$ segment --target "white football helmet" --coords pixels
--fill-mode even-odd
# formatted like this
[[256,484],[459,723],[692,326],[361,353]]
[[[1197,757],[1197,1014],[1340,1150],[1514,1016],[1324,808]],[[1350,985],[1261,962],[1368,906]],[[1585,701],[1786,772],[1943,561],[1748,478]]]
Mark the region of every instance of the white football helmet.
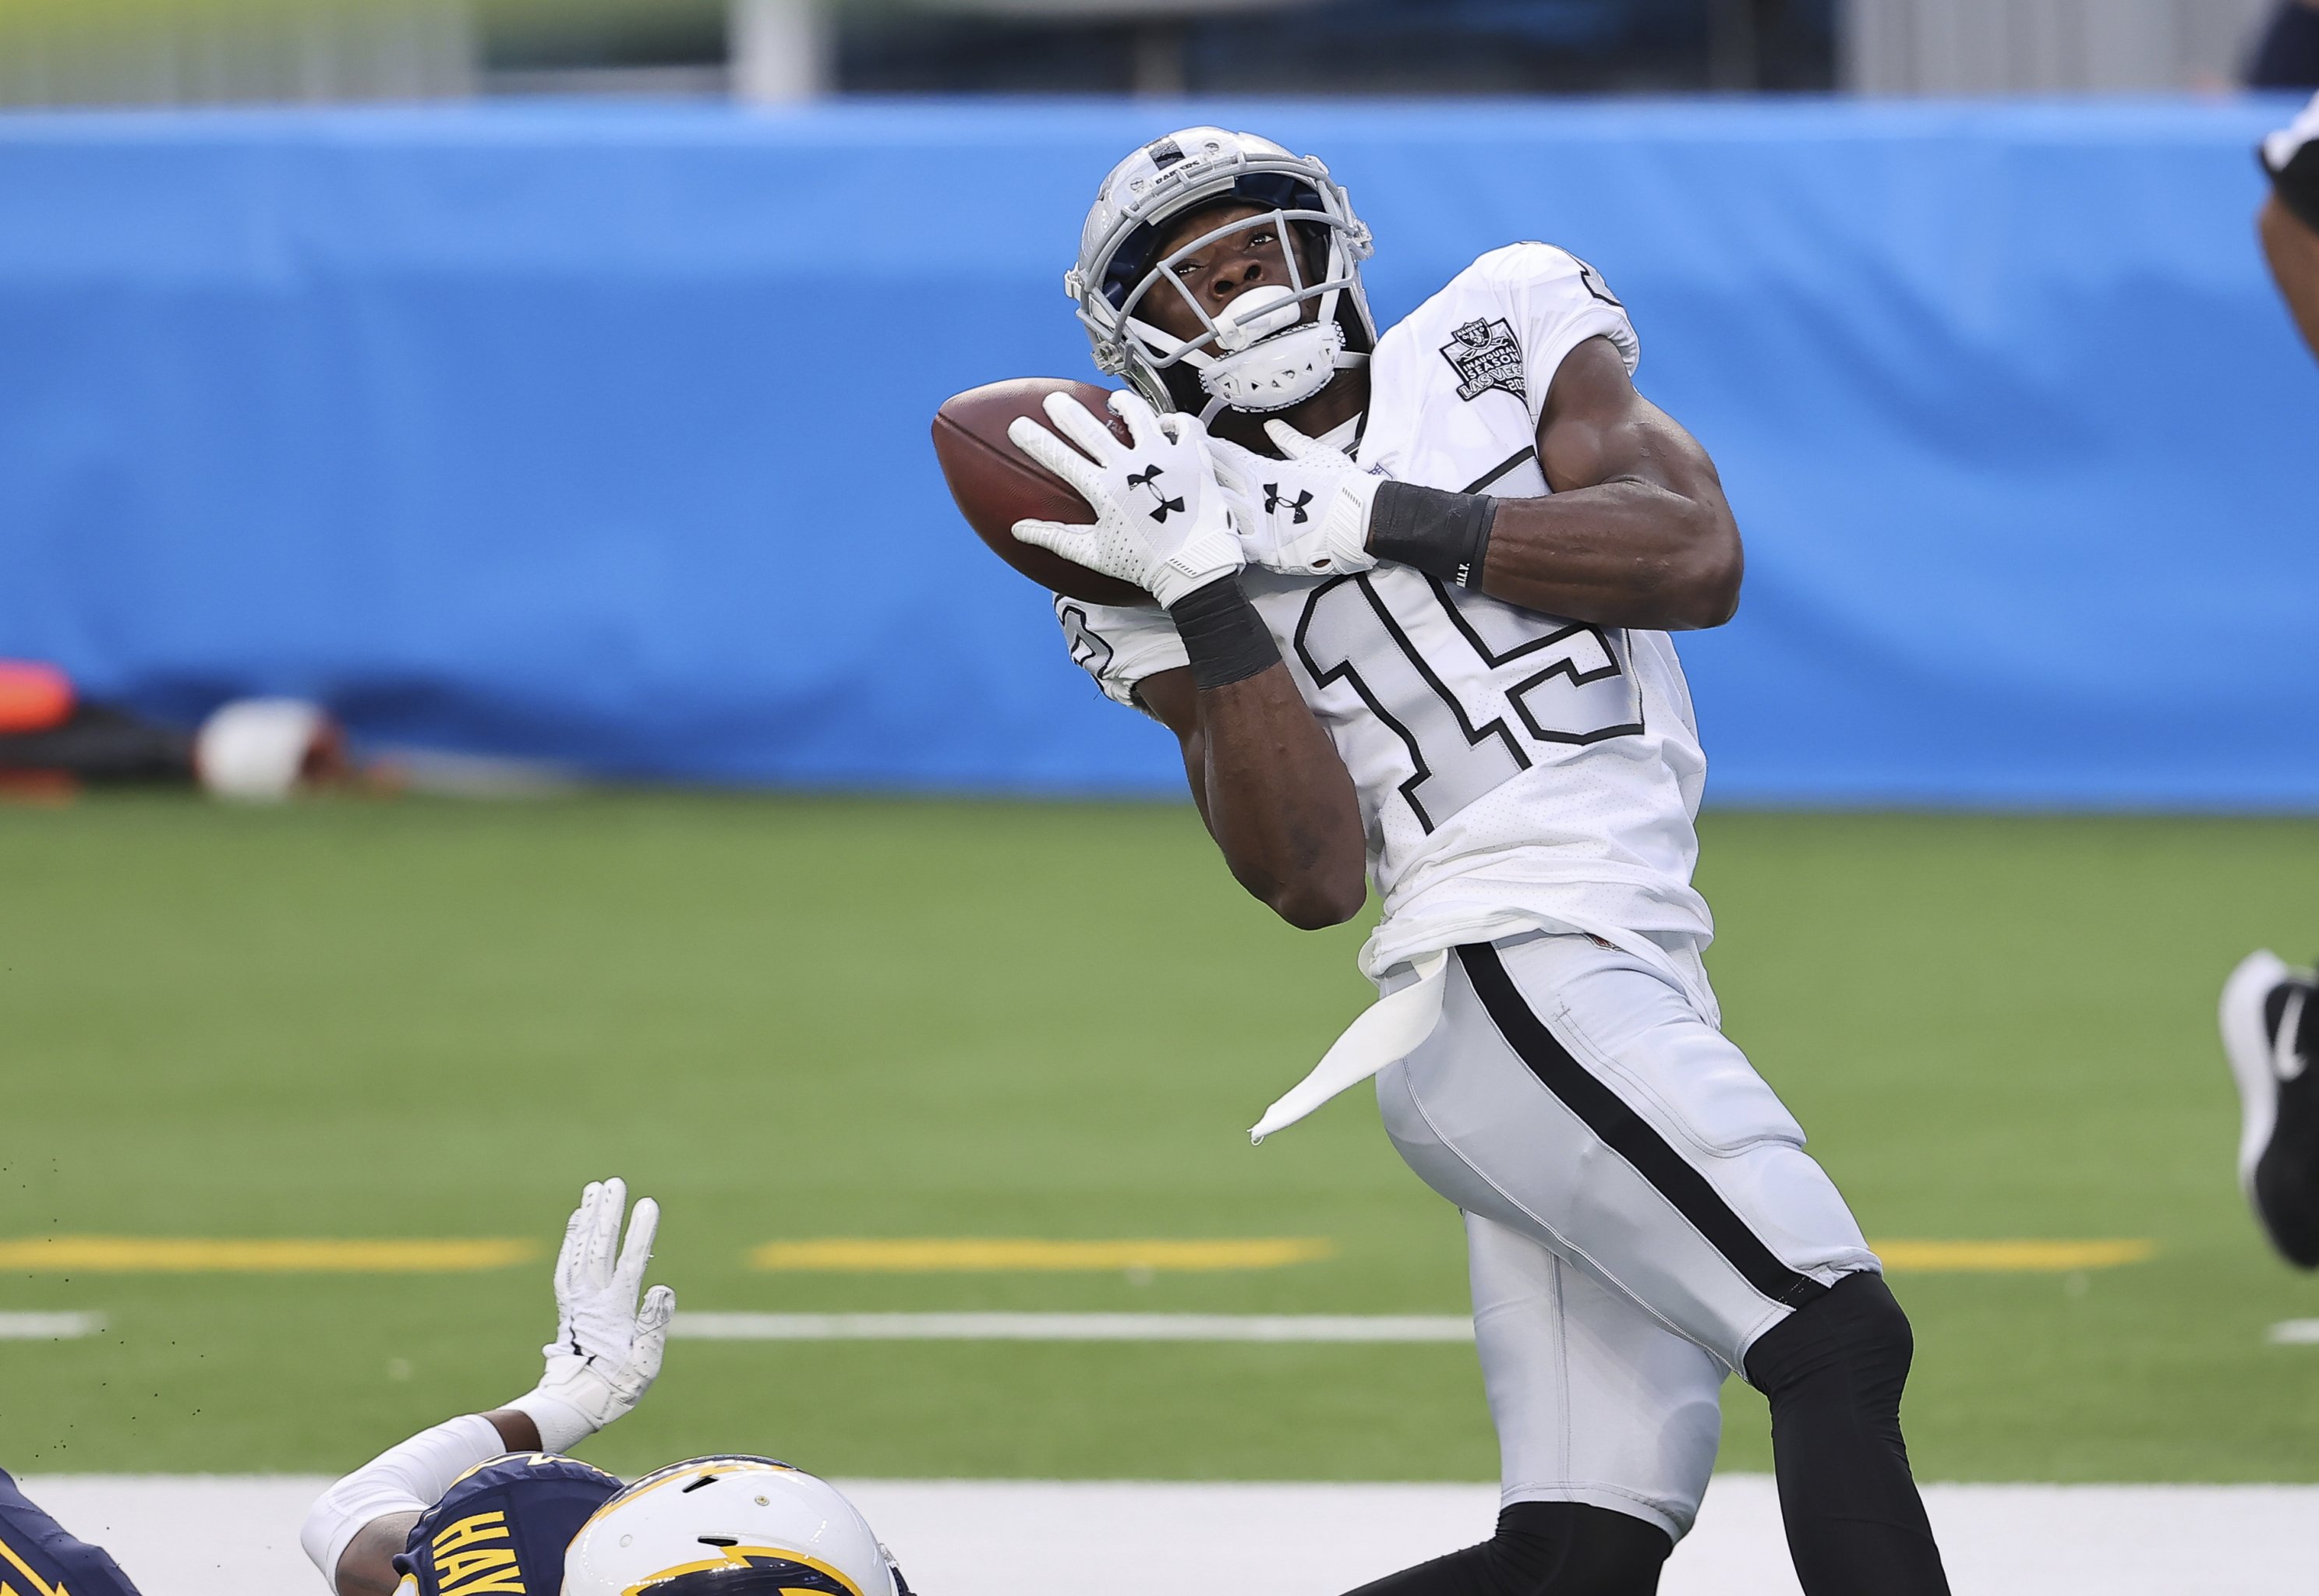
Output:
[[[1123,376],[1159,410],[1196,410],[1205,421],[1224,408],[1254,411],[1279,410],[1313,396],[1341,370],[1365,364],[1376,335],[1358,269],[1371,252],[1371,237],[1322,162],[1254,134],[1196,126],[1160,138],[1121,161],[1105,179],[1085,224],[1078,263],[1064,279],[1102,371]],[[1291,280],[1286,287],[1262,284],[1233,298],[1221,324],[1173,273],[1178,260],[1234,232],[1268,226],[1280,231]],[[1158,245],[1168,222],[1194,208],[1232,199],[1268,206],[1268,212],[1220,226],[1160,259]],[[1135,314],[1152,292],[1182,293],[1205,329],[1194,340],[1179,341]],[[1307,284],[1291,237],[1325,244],[1325,262],[1318,280]],[[1304,320],[1304,304],[1318,300],[1316,319]]]
[[909,1596],[908,1588],[862,1515],[841,1492],[826,1482],[773,1460],[750,1456],[712,1456],[669,1465],[637,1480],[599,1509],[574,1535],[565,1555],[562,1596],[778,1596],[779,1592],[817,1592],[824,1596]]

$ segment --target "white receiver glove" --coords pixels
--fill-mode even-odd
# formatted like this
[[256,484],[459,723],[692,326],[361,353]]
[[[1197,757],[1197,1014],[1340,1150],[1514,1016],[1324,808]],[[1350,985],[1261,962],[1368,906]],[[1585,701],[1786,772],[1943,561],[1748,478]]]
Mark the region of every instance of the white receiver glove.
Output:
[[1054,427],[1077,450],[1025,416],[1011,423],[1008,435],[1016,446],[1074,488],[1096,512],[1097,520],[1088,527],[1026,518],[1014,525],[1015,537],[1097,572],[1136,584],[1152,593],[1163,607],[1244,566],[1245,561],[1210,455],[1211,441],[1197,418],[1181,412],[1160,418],[1141,396],[1123,390],[1113,394],[1109,407],[1127,422],[1132,442],[1123,445],[1099,419],[1067,394],[1050,394],[1043,405]]
[[545,1348],[546,1371],[535,1390],[505,1405],[532,1417],[546,1451],[561,1452],[633,1410],[659,1373],[675,1299],[672,1288],[657,1285],[638,1298],[660,1213],[651,1197],[637,1199],[623,1246],[619,1233],[627,1199],[625,1182],[617,1177],[587,1185],[579,1206],[571,1216],[555,1267],[555,1287],[559,1316],[556,1340]]
[[1286,458],[1270,459],[1223,439],[1210,442],[1225,497],[1232,508],[1247,563],[1288,575],[1332,575],[1367,571],[1377,563],[1366,546],[1372,504],[1385,478],[1365,472],[1344,453],[1305,437],[1281,420],[1266,421],[1265,431]]

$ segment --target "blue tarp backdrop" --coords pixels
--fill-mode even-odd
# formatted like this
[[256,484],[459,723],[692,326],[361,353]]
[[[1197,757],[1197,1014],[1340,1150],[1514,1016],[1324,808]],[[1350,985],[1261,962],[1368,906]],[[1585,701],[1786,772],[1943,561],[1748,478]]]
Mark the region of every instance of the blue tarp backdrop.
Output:
[[13,116],[0,121],[0,654],[58,660],[94,689],[185,717],[229,695],[279,690],[320,697],[375,738],[553,758],[608,773],[781,783],[1031,790],[1173,789],[1180,780],[1166,735],[1105,702],[1065,658],[1042,595],[984,552],[952,510],[925,440],[930,412],[948,392],[1006,374],[1093,374],[1059,284],[1096,178],[1125,148],[1187,120],[1255,127],[1328,158],[1377,234],[1372,296],[1390,320],[1488,247],[1543,237],[1590,258],[1627,301],[1642,335],[1644,391],[1694,429],[1719,460],[1750,544],[1745,606],[1732,627],[1684,639],[1719,801],[2313,807],[2319,792],[2319,376],[2264,278],[2250,223],[2262,188],[2250,149],[2283,103],[1882,105],[1825,104],[1248,105],[851,104],[781,114],[674,106]]

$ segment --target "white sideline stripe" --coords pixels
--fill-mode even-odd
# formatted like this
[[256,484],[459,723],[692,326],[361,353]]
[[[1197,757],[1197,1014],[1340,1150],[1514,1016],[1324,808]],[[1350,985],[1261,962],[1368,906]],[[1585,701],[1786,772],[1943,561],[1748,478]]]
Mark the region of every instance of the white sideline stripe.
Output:
[[91,1312],[0,1312],[0,1340],[58,1340],[86,1338],[101,1333],[106,1325],[103,1313]]
[[1471,1320],[1454,1316],[1215,1315],[1212,1314],[1009,1312],[784,1313],[679,1312],[670,1326],[672,1337],[718,1340],[915,1340],[1288,1342],[1472,1342]]
[[2305,1319],[2283,1321],[2270,1327],[2266,1339],[2273,1345],[2298,1345],[2319,1344],[2319,1319]]
[[[1486,1537],[1498,1505],[1493,1484],[1143,1483],[1140,1483],[840,1481],[895,1552],[916,1588],[950,1596],[1175,1596],[1190,1588],[1286,1596],[1335,1596],[1382,1574]],[[2108,1596],[2260,1596],[2310,1589],[2311,1545],[2319,1527],[2319,1486],[1931,1485],[1925,1495],[1955,1589],[1980,1596],[2043,1596],[2081,1591]],[[320,1476],[65,1476],[28,1478],[25,1490],[80,1536],[104,1543],[147,1596],[321,1596],[323,1587],[296,1544],[301,1518],[329,1481]],[[1770,1478],[1723,1474],[1711,1485],[1698,1526],[1668,1563],[1661,1596],[1796,1596]]]

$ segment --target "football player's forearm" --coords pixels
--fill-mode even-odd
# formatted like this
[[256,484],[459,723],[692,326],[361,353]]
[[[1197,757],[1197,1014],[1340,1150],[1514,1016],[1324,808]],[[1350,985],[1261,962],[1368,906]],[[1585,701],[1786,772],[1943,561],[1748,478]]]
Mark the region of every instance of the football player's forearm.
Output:
[[1200,691],[1198,701],[1205,758],[1203,809],[1210,829],[1237,881],[1289,923],[1305,930],[1337,924],[1354,917],[1366,901],[1366,844],[1354,784],[1335,748],[1302,699],[1285,664],[1276,664],[1252,678]]
[[1202,589],[1170,609],[1189,662],[1187,667],[1152,674],[1136,686],[1139,698],[1180,737],[1192,790],[1205,823],[1237,881],[1290,924],[1309,930],[1339,924],[1358,913],[1366,899],[1366,840],[1354,784],[1333,744],[1303,699],[1270,633],[1232,577]]
[[[339,1596],[391,1596],[401,1582],[392,1560],[404,1549],[411,1527],[421,1515],[407,1510],[383,1514],[365,1522],[339,1558],[332,1581]],[[481,1414],[510,1452],[533,1452],[542,1449],[536,1421],[521,1411],[502,1409]]]
[[1603,626],[1677,630],[1717,627],[1729,620],[1737,609],[1743,570],[1742,544],[1721,494],[1696,497],[1640,479],[1623,478],[1538,499],[1499,500],[1477,586],[1490,596],[1533,611]]
[[1602,626],[1674,630],[1720,626],[1736,611],[1742,571],[1740,536],[1712,462],[1694,437],[1634,390],[1618,349],[1597,338],[1575,349],[1557,374],[1537,438],[1538,461],[1554,491],[1542,497],[1497,498],[1389,482],[1376,491],[1366,533],[1367,552],[1540,614]]
[[2268,198],[2258,220],[2261,241],[2273,276],[2308,347],[2319,356],[2319,234],[2274,197]]
[[393,1596],[401,1578],[393,1567],[393,1558],[404,1550],[411,1528],[422,1515],[410,1510],[383,1515],[363,1525],[340,1557],[332,1583],[338,1596]]
[[402,1549],[410,1527],[463,1473],[499,1454],[508,1446],[508,1431],[493,1417],[468,1413],[415,1434],[341,1479],[318,1498],[300,1528],[301,1546],[341,1596],[381,1596],[397,1584],[391,1560]]

